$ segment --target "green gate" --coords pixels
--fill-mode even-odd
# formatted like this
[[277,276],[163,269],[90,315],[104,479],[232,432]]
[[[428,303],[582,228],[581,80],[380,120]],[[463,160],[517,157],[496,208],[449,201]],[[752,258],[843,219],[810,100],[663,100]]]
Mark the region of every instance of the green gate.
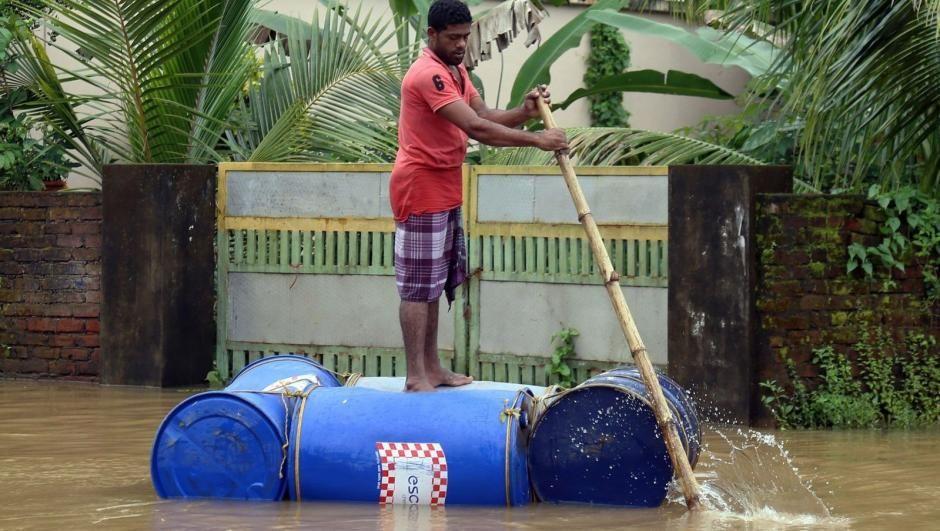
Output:
[[[226,380],[251,361],[271,354],[294,353],[311,356],[335,372],[358,372],[372,376],[402,376],[406,370],[398,320],[393,261],[394,224],[388,204],[387,182],[392,165],[345,164],[222,163],[219,170],[218,215],[218,370]],[[480,378],[545,385],[556,380],[547,372],[551,332],[566,325],[580,328],[579,357],[570,362],[578,379],[630,359],[614,320],[594,266],[587,241],[575,217],[556,167],[464,167],[464,212],[472,279],[458,292],[453,311],[441,304],[441,357],[454,369]],[[579,168],[604,237],[625,289],[641,299],[652,296],[661,319],[645,325],[637,308],[640,331],[657,330],[650,349],[656,363],[665,364],[665,303],[666,273],[665,168]],[[621,193],[627,193],[624,209],[636,212],[638,221],[617,212]],[[654,347],[662,347],[659,358]]]

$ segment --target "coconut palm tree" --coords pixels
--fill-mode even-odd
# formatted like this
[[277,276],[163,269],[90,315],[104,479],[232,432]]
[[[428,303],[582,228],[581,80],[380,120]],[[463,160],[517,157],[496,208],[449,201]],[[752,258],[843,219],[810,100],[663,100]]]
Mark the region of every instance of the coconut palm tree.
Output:
[[[16,84],[32,91],[32,100],[24,109],[52,126],[68,140],[75,156],[93,178],[100,177],[102,165],[109,162],[204,163],[227,159],[262,161],[386,161],[394,158],[401,70],[395,45],[385,46],[395,36],[395,27],[365,14],[336,7],[315,14],[311,23],[283,17],[279,22],[291,29],[277,32],[279,37],[259,48],[252,43],[260,24],[270,24],[276,15],[256,9],[256,0],[36,0],[41,6],[33,11],[38,16],[49,10],[44,22],[60,37],[43,44],[34,35],[23,35],[15,47],[21,64]],[[74,61],[74,65],[52,64],[42,44],[56,48]]]
[[236,159],[256,161],[336,161],[381,162],[393,160],[397,149],[397,122],[402,72],[398,48],[387,45],[395,39],[395,27],[367,13],[334,8],[325,11],[321,17],[316,12],[311,23],[267,12],[256,12],[256,18],[267,27],[274,27],[279,36],[264,47],[260,79],[249,87],[245,98],[239,100],[237,113],[242,119],[226,132],[226,139]]

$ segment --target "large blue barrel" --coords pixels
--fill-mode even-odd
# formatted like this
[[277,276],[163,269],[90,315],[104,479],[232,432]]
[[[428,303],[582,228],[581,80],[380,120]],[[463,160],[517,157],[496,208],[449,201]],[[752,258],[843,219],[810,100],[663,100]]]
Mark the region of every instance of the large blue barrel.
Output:
[[467,391],[444,389],[429,393],[388,392],[361,388],[317,388],[296,408],[291,430],[291,451],[288,468],[289,495],[292,499],[377,502],[419,505],[467,504],[482,505],[521,505],[531,500],[525,456],[526,434],[531,396],[525,392],[509,390]]
[[263,358],[254,361],[245,366],[232,380],[225,390],[230,391],[262,391],[280,382],[295,380],[299,383],[317,385],[327,387],[337,387],[341,385],[334,375],[313,359],[297,355],[277,355]]
[[336,377],[314,360],[297,355],[278,355],[257,360],[244,367],[223,391],[203,393],[185,400],[170,412],[158,430],[153,447],[151,466],[152,479],[158,495],[165,498],[222,498],[279,500],[284,498],[287,486],[284,476],[288,424],[297,400],[281,393],[306,391],[317,386],[340,386]]
[[286,454],[285,398],[275,394],[214,391],[195,395],[178,404],[166,417],[157,432],[152,450],[151,467],[152,482],[158,495],[163,498],[215,498],[279,500],[284,498],[286,485],[282,468]]
[[[688,454],[690,464],[695,467],[700,454],[702,439],[698,416],[696,410],[688,392],[672,379],[662,374],[657,373],[660,384],[670,410],[677,421],[679,435]],[[637,368],[631,366],[615,368],[591,378],[590,382],[617,384],[627,380],[633,381],[629,385],[632,389],[639,390],[646,396],[646,387],[641,374]]]
[[[658,507],[665,499],[668,484],[673,476],[673,467],[647,395],[646,387],[636,369],[619,368],[593,377],[551,402],[537,420],[531,435],[528,458],[533,490],[537,499],[550,502],[575,502],[644,507]],[[669,408],[676,419],[681,441],[693,466],[697,460],[701,439],[698,420],[691,402],[678,384],[663,375],[658,375]]]

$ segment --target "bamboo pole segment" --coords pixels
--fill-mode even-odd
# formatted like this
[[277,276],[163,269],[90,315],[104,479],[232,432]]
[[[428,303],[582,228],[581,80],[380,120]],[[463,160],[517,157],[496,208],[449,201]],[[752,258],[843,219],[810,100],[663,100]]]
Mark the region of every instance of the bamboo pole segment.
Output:
[[[700,489],[680,440],[675,420],[668,407],[660,385],[619,284],[620,275],[613,269],[609,256],[569,158],[567,152],[556,152],[556,157],[577,211],[578,217],[586,233],[597,264],[615,312],[636,364],[648,389],[657,422],[663,434],[667,449],[675,471],[679,477],[687,506],[691,510],[700,509]],[[557,127],[550,109],[542,97],[537,100],[540,114],[547,129]]]

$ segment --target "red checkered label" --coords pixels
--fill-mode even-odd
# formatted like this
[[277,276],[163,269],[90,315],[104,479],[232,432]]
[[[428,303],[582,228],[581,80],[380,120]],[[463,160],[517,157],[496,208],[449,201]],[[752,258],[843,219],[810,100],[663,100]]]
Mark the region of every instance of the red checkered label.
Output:
[[379,504],[427,505],[436,506],[445,504],[448,476],[446,458],[443,450],[438,443],[400,443],[376,442],[376,453],[379,466]]

